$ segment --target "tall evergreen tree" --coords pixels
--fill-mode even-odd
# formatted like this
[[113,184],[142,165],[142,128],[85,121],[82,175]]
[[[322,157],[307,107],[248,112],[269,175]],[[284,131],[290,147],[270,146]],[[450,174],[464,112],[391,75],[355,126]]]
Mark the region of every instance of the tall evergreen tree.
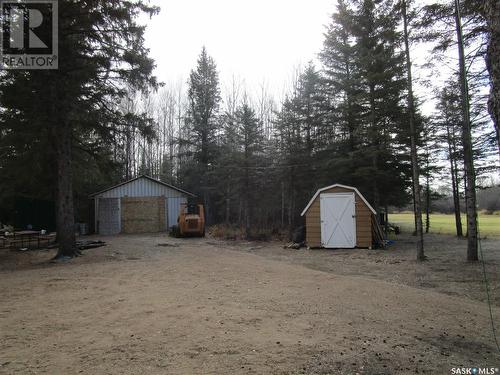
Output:
[[247,102],[244,102],[235,114],[237,129],[238,144],[241,148],[240,166],[242,174],[241,176],[240,193],[244,201],[244,224],[246,236],[251,238],[251,233],[252,223],[254,219],[254,202],[257,197],[255,193],[256,181],[259,179],[257,175],[258,169],[257,169],[259,158],[263,150],[263,136],[262,127],[254,111]]
[[220,125],[218,121],[218,113],[221,100],[217,68],[214,59],[208,55],[205,47],[203,47],[197,63],[196,69],[192,70],[190,74],[188,93],[188,102],[187,122],[190,132],[190,140],[194,148],[194,155],[196,160],[201,164],[203,168],[207,168],[208,164],[215,160],[217,149],[217,136]]
[[481,15],[482,3],[474,0],[451,0],[444,3],[434,3],[424,8],[422,25],[427,27],[428,32],[427,39],[436,42],[435,51],[447,51],[451,48],[456,49],[458,56],[458,65],[453,72],[460,86],[460,90],[462,118],[461,144],[465,178],[465,198],[466,203],[468,244],[467,259],[473,261],[478,259],[477,231],[476,184],[477,166],[485,157],[488,147],[481,139],[483,123],[480,119],[482,115],[474,117],[473,112],[478,109],[485,109],[487,104],[479,102],[482,98],[481,87],[485,87],[484,75],[482,74],[486,52],[484,40],[486,33],[486,21]]
[[[51,71],[10,71],[5,74],[0,85],[0,101],[4,110],[1,114],[2,126],[9,133],[30,134],[29,142],[36,144],[41,140],[50,151],[41,153],[51,159],[50,174],[57,182],[56,192],[57,234],[59,245],[59,256],[73,256],[79,253],[75,245],[74,223],[75,219],[73,189],[75,148],[92,153],[112,143],[118,127],[124,123],[125,117],[113,107],[125,94],[127,85],[142,91],[157,84],[152,74],[154,65],[144,44],[144,27],[137,24],[137,17],[141,14],[155,15],[159,8],[149,6],[145,1],[92,0],[84,2],[59,1],[59,69]],[[145,129],[151,127],[149,120],[139,116],[136,123],[139,128]],[[17,143],[12,146],[22,149],[22,145]],[[31,154],[34,159],[39,157],[35,154]]]
[[352,168],[353,154],[359,143],[359,131],[360,123],[359,119],[360,105],[356,99],[357,89],[355,57],[354,34],[354,12],[344,0],[339,0],[336,12],[332,16],[332,22],[325,35],[324,46],[320,56],[323,66],[325,92],[330,102],[329,110],[330,120],[340,127],[340,136],[345,144],[343,148],[350,159]]
[[451,184],[455,218],[456,234],[459,238],[463,236],[460,199],[460,194],[459,161],[463,158],[461,152],[461,146],[460,131],[462,119],[460,92],[457,82],[453,81],[449,81],[439,94],[438,99],[439,100],[437,108],[439,112],[436,117],[437,129],[441,128],[440,133],[444,139],[444,143],[446,146],[446,152],[449,163],[449,170],[451,178]]
[[483,3],[482,13],[487,23],[488,38],[487,63],[487,67],[489,72],[491,85],[490,90],[489,107],[489,111],[495,127],[499,156],[500,158],[500,3],[496,0],[484,0]]
[[463,34],[459,0],[455,0],[455,18],[458,50],[459,62],[459,72],[461,93],[462,120],[462,136],[464,163],[466,182],[465,189],[467,216],[467,237],[468,241],[467,252],[467,259],[470,261],[478,261],[478,231],[477,216],[476,193],[476,173],[474,165],[470,110],[469,91],[468,86]]
[[[417,260],[425,260],[424,249],[424,242],[422,218],[422,208],[420,186],[420,166],[418,158],[417,143],[417,137],[416,114],[413,87],[412,62],[410,51],[409,19],[408,12],[408,1],[402,0],[400,4],[403,22],[403,29],[406,63],[407,85],[408,118],[411,148],[410,150],[411,156],[413,188],[412,189],[413,193],[415,226],[417,238]],[[429,201],[427,207],[427,224],[429,221]],[[429,192],[427,191],[427,196],[429,200]]]
[[376,210],[386,207],[390,204],[396,204],[404,199],[404,193],[408,178],[408,159],[406,155],[408,139],[404,124],[405,117],[401,99],[406,88],[404,54],[400,48],[401,37],[397,29],[399,19],[392,1],[359,0],[354,29],[355,38],[356,78],[359,84],[360,92],[356,95],[361,107],[361,114],[366,136],[364,144],[365,164],[357,170],[367,191],[369,186],[370,196]]
[[188,128],[188,142],[193,150],[194,161],[185,172],[187,180],[186,184],[194,191],[198,191],[203,197],[207,219],[210,224],[212,220],[212,192],[214,183],[212,178],[213,164],[217,161],[218,145],[218,137],[220,129],[219,110],[221,98],[217,68],[214,59],[208,55],[205,47],[203,47],[195,69],[191,71],[188,86],[188,107],[186,117],[186,124]]
[[287,206],[288,229],[291,231],[297,222],[299,208],[306,204],[306,200],[313,188],[313,174],[320,170],[324,171],[326,166],[325,162],[318,154],[328,143],[331,136],[324,122],[325,108],[325,98],[323,94],[321,77],[313,65],[309,64],[305,70],[299,74],[298,78],[294,85],[294,90],[288,98],[283,102],[281,111],[277,115],[275,141],[280,154],[280,164],[285,165],[281,170],[283,206]]

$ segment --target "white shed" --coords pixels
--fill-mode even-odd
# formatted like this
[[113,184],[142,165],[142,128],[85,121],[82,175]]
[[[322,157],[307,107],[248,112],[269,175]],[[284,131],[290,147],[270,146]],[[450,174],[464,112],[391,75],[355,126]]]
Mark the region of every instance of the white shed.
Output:
[[376,211],[356,188],[339,184],[335,184],[318,190],[300,215],[306,217],[306,242],[309,247],[340,248],[371,248],[374,241],[373,228],[377,229]]
[[145,175],[140,176],[91,195],[94,200],[95,220],[95,232],[104,235],[112,235],[122,233],[148,233],[165,231],[177,224],[177,220],[180,210],[180,205],[187,202],[188,197],[195,197],[194,194]]

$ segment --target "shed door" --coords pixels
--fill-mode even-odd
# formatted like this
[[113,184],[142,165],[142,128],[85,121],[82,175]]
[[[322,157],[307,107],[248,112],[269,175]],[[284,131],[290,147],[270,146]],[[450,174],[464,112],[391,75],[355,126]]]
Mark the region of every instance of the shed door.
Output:
[[98,227],[97,229],[99,234],[104,235],[114,235],[120,233],[120,202],[118,198],[99,198],[98,205]]
[[326,248],[354,248],[356,244],[355,197],[355,193],[332,193],[330,194],[322,194],[320,198],[321,232],[321,236],[322,246]]

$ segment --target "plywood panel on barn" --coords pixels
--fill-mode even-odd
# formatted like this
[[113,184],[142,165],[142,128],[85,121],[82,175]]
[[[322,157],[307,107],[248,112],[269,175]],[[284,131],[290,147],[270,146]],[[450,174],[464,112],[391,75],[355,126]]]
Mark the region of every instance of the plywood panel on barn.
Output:
[[338,186],[334,186],[324,190],[318,191],[314,199],[303,212],[306,218],[306,242],[309,247],[321,247],[321,225],[320,202],[320,195],[326,193],[338,193],[351,192],[355,191],[356,228],[356,247],[367,248],[372,246],[372,230],[371,230],[373,210],[359,193],[354,188]]
[[164,231],[166,227],[165,198],[160,196],[161,197],[125,197],[121,199],[121,219],[122,233],[151,233]]

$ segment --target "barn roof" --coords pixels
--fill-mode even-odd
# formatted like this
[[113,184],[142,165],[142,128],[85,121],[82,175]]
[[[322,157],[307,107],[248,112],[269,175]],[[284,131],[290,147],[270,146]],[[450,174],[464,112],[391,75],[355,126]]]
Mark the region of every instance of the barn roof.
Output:
[[372,212],[372,213],[376,215],[376,211],[374,209],[359,191],[357,188],[339,184],[335,184],[319,189],[312,198],[301,214],[303,217],[318,196],[323,192],[330,189],[337,187],[354,191],[363,201]]
[[192,197],[196,197],[196,195],[192,193],[179,188],[151,177],[146,175],[140,175],[140,176],[118,184],[97,192],[90,195],[90,197],[94,197],[101,194],[119,187],[130,183],[140,179],[144,178],[153,182],[169,188]]

